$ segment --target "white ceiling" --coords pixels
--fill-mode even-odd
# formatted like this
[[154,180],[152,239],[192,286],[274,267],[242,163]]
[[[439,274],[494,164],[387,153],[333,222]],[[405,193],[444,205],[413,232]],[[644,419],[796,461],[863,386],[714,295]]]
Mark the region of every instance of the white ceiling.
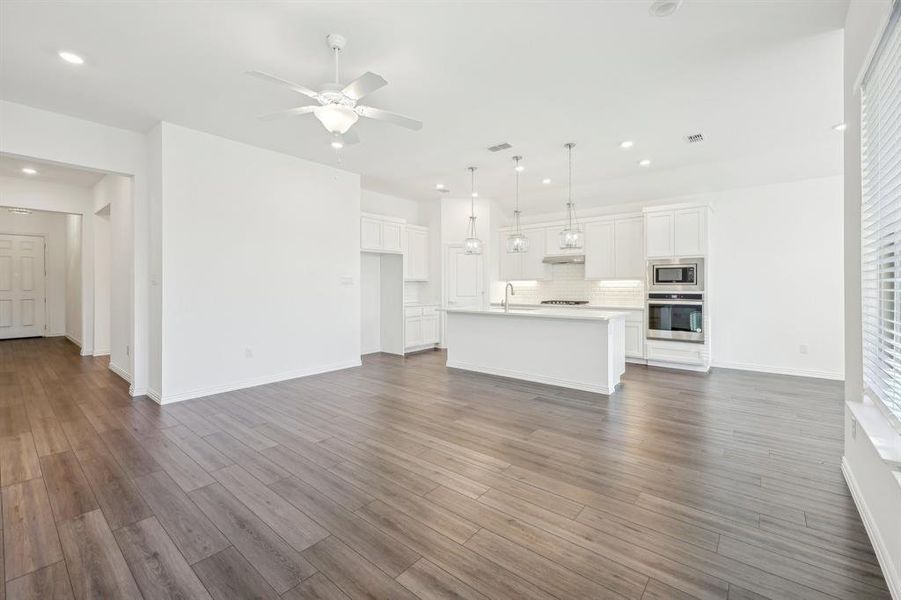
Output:
[[[31,181],[37,181],[88,188],[92,187],[104,177],[105,173],[66,166],[42,161],[38,161],[0,153],[0,176],[21,178]],[[38,172],[33,175],[23,173],[21,168],[33,168]]]
[[[362,120],[354,127],[364,142],[341,152],[341,167],[362,174],[365,187],[412,198],[433,199],[437,182],[448,184],[454,196],[468,193],[467,165],[479,165],[478,186],[481,194],[509,201],[513,187],[511,156],[523,154],[522,203],[527,210],[547,212],[562,201],[566,171],[564,142],[574,141],[576,197],[581,206],[609,204],[841,173],[841,136],[830,128],[842,119],[842,31],[847,0],[686,0],[675,15],[662,19],[648,16],[649,1],[445,2],[42,2],[3,0],[0,7],[0,98],[140,131],[164,120],[324,163],[337,163],[322,126],[311,116],[261,123],[255,115],[308,103],[301,96],[245,76],[244,71],[258,68],[312,87],[331,79],[331,57],[324,36],[337,31],[350,39],[341,61],[344,81],[371,70],[384,76],[390,84],[366,98],[366,103],[424,120],[424,128],[416,133],[381,122]],[[55,53],[63,48],[83,55],[87,64],[77,67],[59,61]],[[709,141],[689,147],[681,138],[702,131]],[[511,142],[514,150],[493,154],[484,148],[500,142]],[[624,138],[636,141],[627,152],[617,146]],[[653,159],[650,169],[637,166],[639,158]],[[545,175],[555,180],[549,187],[539,183]]]

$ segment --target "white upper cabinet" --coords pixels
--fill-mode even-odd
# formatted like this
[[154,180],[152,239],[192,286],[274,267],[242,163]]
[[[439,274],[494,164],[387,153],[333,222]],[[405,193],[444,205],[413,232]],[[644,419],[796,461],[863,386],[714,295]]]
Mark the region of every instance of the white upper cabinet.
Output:
[[644,279],[646,262],[644,255],[644,224],[641,216],[618,218],[614,221],[614,237],[615,245],[614,254],[616,279]]
[[705,205],[672,209],[657,209],[647,210],[645,214],[645,233],[647,258],[664,258],[698,256],[705,256],[707,251],[707,217],[708,209]]
[[392,253],[403,253],[403,234],[405,221],[402,219],[366,214],[361,216],[361,227],[360,248],[364,251]]
[[647,258],[668,257],[674,256],[674,215],[672,211],[651,213],[645,215],[646,249]]
[[585,226],[585,241],[584,245],[585,257],[585,279],[613,279],[617,277],[616,271],[615,248],[615,225],[613,220],[589,222]]
[[529,251],[525,253],[507,253],[506,248],[507,237],[513,231],[509,229],[500,230],[499,250],[500,262],[500,279],[505,281],[526,280],[544,280],[550,278],[550,266],[542,262],[545,255],[545,228],[524,228],[523,232],[529,240]]
[[641,216],[631,216],[588,222],[585,227],[585,279],[643,279],[645,267],[643,236],[643,220]]
[[406,225],[406,247],[404,265],[404,279],[410,281],[428,281],[429,277],[429,228],[411,225]]
[[674,211],[674,256],[702,256],[706,254],[706,220],[707,208],[691,208],[689,209],[682,209]]

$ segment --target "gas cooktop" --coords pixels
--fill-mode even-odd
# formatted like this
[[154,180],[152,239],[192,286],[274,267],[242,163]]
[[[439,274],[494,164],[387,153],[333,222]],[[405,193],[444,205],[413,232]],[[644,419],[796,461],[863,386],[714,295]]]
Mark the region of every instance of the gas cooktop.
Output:
[[588,304],[588,300],[545,300],[540,302],[541,304],[550,305],[584,305]]

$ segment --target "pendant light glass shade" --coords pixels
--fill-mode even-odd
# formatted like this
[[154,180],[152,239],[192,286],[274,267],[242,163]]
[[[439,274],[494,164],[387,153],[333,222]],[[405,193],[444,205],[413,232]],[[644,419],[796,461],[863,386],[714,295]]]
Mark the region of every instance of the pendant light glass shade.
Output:
[[481,254],[483,245],[482,241],[477,237],[476,222],[476,218],[474,212],[474,201],[478,194],[475,190],[474,181],[474,173],[478,167],[468,167],[471,174],[471,212],[468,221],[466,236],[463,243],[464,254]]
[[572,149],[575,143],[568,143],[564,145],[567,148],[569,157],[569,188],[567,205],[567,222],[566,227],[559,233],[559,242],[560,248],[565,250],[574,249],[582,249],[584,242],[584,235],[575,213],[575,206],[572,199]]
[[515,204],[513,216],[513,224],[514,230],[508,237],[506,243],[506,252],[512,254],[529,252],[529,241],[522,231],[520,222],[519,197],[519,174],[523,169],[519,162],[523,158],[520,156],[513,157],[514,162],[515,182]]

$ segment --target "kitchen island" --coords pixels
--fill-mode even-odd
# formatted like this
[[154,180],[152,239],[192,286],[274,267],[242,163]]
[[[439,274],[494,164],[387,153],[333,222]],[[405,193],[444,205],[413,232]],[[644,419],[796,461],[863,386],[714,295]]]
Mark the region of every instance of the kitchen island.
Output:
[[501,308],[446,308],[447,367],[467,370],[605,394],[613,393],[625,369],[625,313],[615,311],[542,309],[538,308],[511,308],[507,313]]

